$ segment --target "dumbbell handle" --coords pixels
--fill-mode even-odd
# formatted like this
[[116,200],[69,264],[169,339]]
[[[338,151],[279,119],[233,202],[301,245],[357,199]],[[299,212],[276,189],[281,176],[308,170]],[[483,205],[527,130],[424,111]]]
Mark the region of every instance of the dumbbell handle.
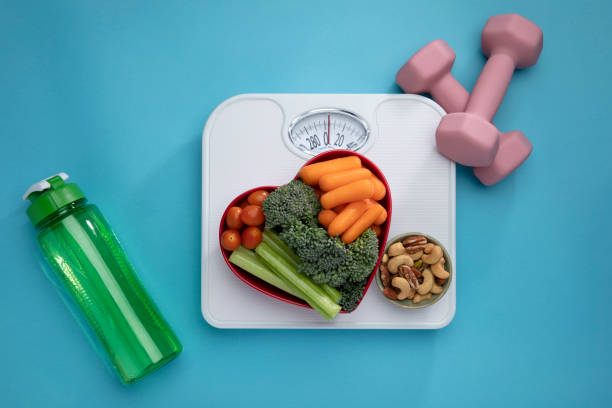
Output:
[[498,53],[490,56],[481,73],[474,87],[467,103],[466,112],[474,114],[491,122],[501,104],[515,69],[515,62],[508,54]]
[[459,112],[463,112],[469,99],[469,93],[449,72],[434,85],[431,90],[431,94],[438,104],[439,104],[445,109],[447,113]]

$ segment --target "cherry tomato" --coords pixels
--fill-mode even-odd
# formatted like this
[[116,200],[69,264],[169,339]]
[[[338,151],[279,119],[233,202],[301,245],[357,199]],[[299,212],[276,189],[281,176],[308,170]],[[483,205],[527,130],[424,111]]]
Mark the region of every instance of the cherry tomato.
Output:
[[239,247],[241,243],[239,231],[231,229],[223,232],[221,238],[221,244],[223,248],[229,251],[235,250]]
[[237,230],[243,227],[244,224],[240,218],[240,213],[241,215],[242,209],[239,207],[231,207],[228,211],[226,218],[226,223],[228,227],[228,228]]
[[243,209],[248,205],[248,203],[245,199],[245,201],[241,202],[239,205],[240,208]]
[[262,233],[260,229],[256,227],[248,227],[243,230],[241,237],[243,247],[250,249],[254,249],[261,243],[262,239]]
[[268,191],[262,190],[257,190],[249,195],[247,200],[249,204],[261,206],[263,202],[269,195]]
[[257,226],[263,224],[265,220],[265,217],[261,206],[252,205],[248,205],[243,208],[240,217],[245,224],[249,226]]

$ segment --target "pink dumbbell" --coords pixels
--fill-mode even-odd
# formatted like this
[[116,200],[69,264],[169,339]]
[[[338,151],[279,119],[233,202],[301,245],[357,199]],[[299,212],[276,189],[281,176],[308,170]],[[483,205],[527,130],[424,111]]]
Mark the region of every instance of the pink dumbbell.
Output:
[[436,133],[437,148],[440,153],[461,164],[479,167],[491,167],[499,145],[500,133],[491,121],[501,103],[515,68],[526,68],[536,63],[543,46],[543,34],[538,26],[517,14],[492,16],[487,22],[482,34],[482,50],[489,58],[478,79],[469,99],[464,113],[451,113],[442,118]]
[[[455,59],[455,53],[444,40],[435,40],[418,51],[403,65],[396,75],[396,83],[407,93],[431,93],[435,100],[448,112],[460,112],[464,110],[469,98],[469,93],[452,75],[450,71]],[[474,168],[474,173],[484,185],[492,185],[502,180],[523,163],[532,151],[532,145],[521,131],[517,130],[501,134],[498,149],[491,166]]]

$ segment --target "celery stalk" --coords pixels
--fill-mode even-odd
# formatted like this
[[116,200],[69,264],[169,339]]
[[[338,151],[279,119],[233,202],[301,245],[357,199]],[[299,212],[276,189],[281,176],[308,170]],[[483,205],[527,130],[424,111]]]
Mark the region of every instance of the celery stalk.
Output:
[[278,255],[267,243],[262,242],[256,247],[255,251],[277,274],[295,286],[298,290],[302,292],[305,301],[325,318],[331,321],[337,314],[342,308],[337,304],[317,285],[309,278],[304,275],[297,272],[297,267],[294,266],[283,257]]
[[[297,267],[300,262],[300,258],[293,251],[276,233],[271,230],[265,230],[263,233],[263,241],[271,247],[273,251],[280,255],[293,266]],[[320,285],[327,295],[336,303],[340,301],[342,296],[340,292],[328,284]]]
[[342,295],[338,290],[331,286],[327,284],[326,284],[321,285],[321,286],[328,296],[336,303],[340,302]]
[[293,265],[297,267],[300,262],[300,258],[293,251],[276,233],[270,230],[264,230],[262,238],[264,242],[270,246],[272,250],[284,258]]
[[[293,266],[297,268],[301,261],[299,257],[276,233],[271,230],[265,230],[263,234],[263,241],[270,246],[272,250],[282,257]],[[336,304],[341,300],[341,293],[334,288],[326,284],[318,285]]]
[[301,299],[305,300],[301,292],[293,285],[287,282],[281,278],[266,266],[262,260],[252,251],[241,246],[239,248],[233,251],[229,258],[230,262],[268,283],[288,293]]

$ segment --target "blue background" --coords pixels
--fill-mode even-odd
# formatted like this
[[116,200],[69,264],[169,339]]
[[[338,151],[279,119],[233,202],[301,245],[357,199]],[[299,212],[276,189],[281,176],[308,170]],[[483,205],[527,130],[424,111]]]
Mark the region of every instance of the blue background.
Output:
[[[512,1],[372,1],[318,2],[74,1],[0,1],[0,169],[3,175],[0,198],[0,328],[0,401],[5,406],[160,406],[370,406],[385,405],[446,406],[602,406],[611,399],[610,262],[612,220],[609,213],[612,168],[610,127],[612,46],[612,2]],[[201,131],[210,112],[225,99],[241,92],[400,93],[394,82],[395,72],[412,53],[431,40],[444,37],[458,54],[453,73],[470,90],[485,61],[480,51],[480,32],[488,16],[515,11],[537,23],[545,33],[545,46],[537,66],[516,73],[495,121],[501,130],[521,129],[533,141],[534,153],[516,173],[491,189],[481,186],[469,169],[457,167],[457,314],[450,326],[438,331],[305,331],[219,330],[208,326],[200,314],[200,199]],[[184,353],[173,363],[134,386],[124,387],[103,366],[38,265],[33,231],[19,197],[31,183],[60,170],[68,172],[93,202],[99,205],[120,235],[143,280],[184,343]],[[242,177],[257,160],[236,164],[236,177]]]

